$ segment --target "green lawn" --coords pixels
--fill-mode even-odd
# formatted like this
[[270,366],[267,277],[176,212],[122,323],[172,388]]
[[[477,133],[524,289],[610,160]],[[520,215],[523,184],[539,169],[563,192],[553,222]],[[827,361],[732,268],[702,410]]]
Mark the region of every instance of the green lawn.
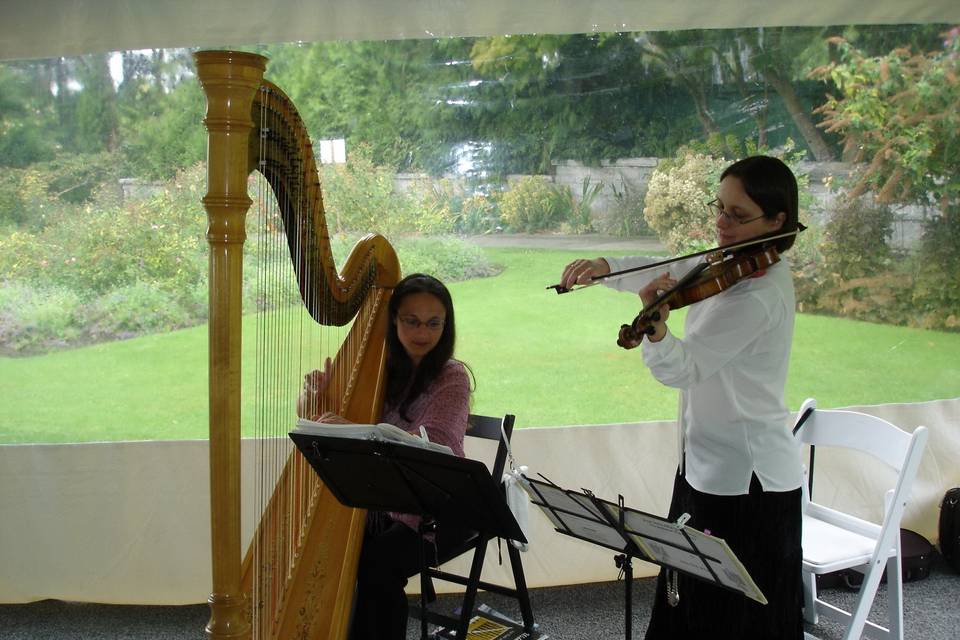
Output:
[[[668,419],[676,417],[676,393],[656,383],[642,365],[639,350],[625,351],[615,345],[618,327],[637,313],[637,299],[599,286],[559,297],[544,287],[555,282],[563,265],[581,252],[550,250],[486,249],[493,260],[507,268],[497,277],[452,284],[458,323],[458,355],[469,364],[478,379],[473,409],[481,413],[515,412],[520,427]],[[206,326],[24,359],[0,359],[0,443],[202,438],[206,436]],[[816,316],[798,315],[787,395],[789,405],[794,409],[808,396],[816,397],[821,406],[906,402],[952,397],[960,395],[960,334],[894,327]],[[246,345],[254,344],[253,323],[249,323]],[[675,314],[672,327],[679,328],[683,309]],[[252,380],[253,366],[245,368],[245,381]]]

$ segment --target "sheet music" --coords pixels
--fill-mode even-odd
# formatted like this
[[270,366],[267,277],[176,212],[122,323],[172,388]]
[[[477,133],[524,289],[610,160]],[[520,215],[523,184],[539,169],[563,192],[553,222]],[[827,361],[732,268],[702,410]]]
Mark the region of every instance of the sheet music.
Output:
[[[689,542],[681,530],[673,523],[658,517],[631,509],[624,509],[624,527],[627,532],[670,544],[690,552],[694,551]],[[619,518],[620,506],[607,501],[602,501],[603,507],[608,510],[612,517]]]
[[447,446],[431,442],[389,423],[370,424],[344,424],[322,423],[301,418],[297,422],[297,426],[290,432],[312,435],[341,438],[364,439],[386,442],[427,449],[453,455],[452,450]]
[[607,523],[591,519],[587,519],[560,512],[559,517],[563,520],[564,528],[577,537],[584,538],[599,545],[622,552],[628,550],[629,545],[619,532]]
[[541,509],[555,527],[563,532],[615,550],[624,551],[629,543],[613,528],[587,496],[572,493],[554,485],[528,479],[529,488],[527,490],[531,495],[531,501]]
[[554,509],[563,511],[581,518],[605,523],[606,521],[597,511],[593,505],[589,508],[584,505],[582,501],[576,499],[568,492],[558,487],[535,480],[529,480],[534,492],[531,496],[532,501],[537,504],[543,506],[544,502]]

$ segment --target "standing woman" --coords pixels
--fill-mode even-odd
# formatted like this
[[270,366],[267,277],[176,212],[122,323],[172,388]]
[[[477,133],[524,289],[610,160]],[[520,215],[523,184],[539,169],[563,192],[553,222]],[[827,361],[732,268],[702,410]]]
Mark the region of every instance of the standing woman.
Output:
[[[387,384],[381,420],[418,435],[422,425],[430,441],[450,447],[455,455],[462,456],[470,404],[471,382],[466,366],[454,358],[455,334],[454,311],[450,293],[440,281],[430,275],[410,274],[396,285],[388,306],[389,322],[386,338],[387,354]],[[417,515],[369,511],[358,570],[355,605],[349,638],[353,640],[369,639],[400,640],[406,637],[408,605],[404,589],[408,578],[421,572],[419,519]],[[448,552],[472,533],[454,523],[440,522],[427,553],[427,559],[445,558]],[[305,407],[317,406],[315,394],[325,392],[330,364],[328,359],[325,372],[314,371],[307,375],[298,408],[302,416]],[[331,412],[312,417],[327,423],[346,423],[344,419]]]
[[[682,340],[670,332],[667,323],[670,308],[663,306],[654,333],[643,340],[643,361],[657,380],[680,391],[679,427],[680,463],[673,490],[669,519],[690,513],[689,525],[726,540],[767,598],[768,605],[663,568],[660,573],[647,639],[718,637],[802,640],[801,460],[799,448],[789,429],[791,415],[783,399],[794,327],[795,299],[789,263],[784,259],[689,308]],[[756,155],[734,163],[722,172],[717,198],[709,204],[716,215],[717,244],[724,247],[765,235],[798,230],[798,190],[794,175],[780,159]],[[652,303],[659,290],[668,290],[692,264],[684,261],[661,275],[640,273],[609,284],[615,288],[639,293],[646,305]],[[565,267],[561,285],[587,284],[591,277],[656,261],[643,258],[608,259],[576,260]],[[773,241],[780,254],[792,247],[794,235]]]

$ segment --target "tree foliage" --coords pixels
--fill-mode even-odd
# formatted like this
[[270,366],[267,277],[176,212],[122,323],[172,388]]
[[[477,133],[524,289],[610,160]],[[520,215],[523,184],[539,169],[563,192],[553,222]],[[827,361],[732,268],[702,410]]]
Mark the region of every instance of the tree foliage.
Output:
[[824,275],[836,279],[825,303],[849,315],[869,314],[875,319],[908,323],[926,327],[954,329],[960,326],[960,292],[955,285],[960,279],[960,77],[960,27],[946,31],[938,48],[923,52],[903,45],[880,55],[869,55],[841,38],[832,40],[840,59],[815,70],[813,76],[832,82],[838,89],[837,95],[829,94],[825,103],[817,110],[824,118],[822,126],[843,136],[845,155],[864,166],[847,196],[849,201],[874,197],[878,202],[932,206],[938,213],[927,221],[919,253],[875,276],[855,277],[876,271],[889,254],[881,234],[888,233],[875,215],[871,220],[850,219],[860,232],[853,243],[846,241],[836,248],[854,256],[849,260],[832,260],[838,267]]
[[960,197],[960,42],[960,30],[956,29],[946,34],[942,49],[930,52],[916,52],[907,47],[899,47],[883,55],[868,56],[840,37],[832,40],[840,55],[840,60],[814,70],[813,77],[831,81],[838,90],[837,96],[831,93],[817,112],[823,116],[823,128],[843,136],[845,157],[868,164],[850,195],[856,196],[871,188],[881,202],[893,202],[926,204],[931,196],[944,213],[956,208]]

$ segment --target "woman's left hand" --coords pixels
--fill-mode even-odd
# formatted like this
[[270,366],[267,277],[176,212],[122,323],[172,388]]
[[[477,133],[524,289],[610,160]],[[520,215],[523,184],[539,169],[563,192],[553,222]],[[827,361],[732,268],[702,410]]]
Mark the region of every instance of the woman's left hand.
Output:
[[[662,293],[671,289],[676,286],[677,281],[666,272],[646,285],[639,293],[645,307],[653,303]],[[647,337],[651,342],[659,342],[665,335],[667,331],[666,322],[669,316],[669,304],[662,304],[658,309],[660,317],[658,321],[652,321],[650,325],[654,327],[655,332]]]

